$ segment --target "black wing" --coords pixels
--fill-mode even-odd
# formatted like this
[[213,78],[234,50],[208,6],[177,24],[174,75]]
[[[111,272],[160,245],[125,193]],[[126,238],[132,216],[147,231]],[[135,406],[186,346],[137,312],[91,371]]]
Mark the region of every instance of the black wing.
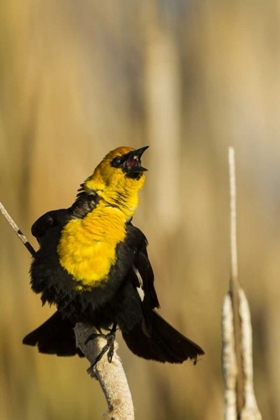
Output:
[[147,248],[148,242],[145,236],[139,229],[135,227],[131,223],[131,225],[138,233],[143,238],[140,245],[132,267],[132,271],[130,275],[132,280],[133,285],[137,292],[140,298],[141,302],[141,306],[143,314],[142,328],[144,333],[149,337],[151,336],[152,326],[153,321],[152,318],[152,309],[160,307],[158,299],[154,285],[154,276],[152,267],[148,257]]
[[39,244],[42,245],[44,239],[53,228],[58,227],[62,227],[69,221],[71,217],[70,213],[68,209],[61,209],[59,210],[49,211],[40,217],[33,225],[31,229],[32,235],[35,236]]
[[137,230],[139,235],[141,234],[143,239],[140,245],[130,274],[133,286],[137,291],[141,301],[141,307],[143,315],[142,322],[135,325],[130,332],[122,331],[123,337],[127,345],[133,353],[146,359],[150,359],[163,362],[176,363],[181,363],[189,358],[196,362],[198,356],[204,354],[203,350],[191,340],[187,338],[174,328],[153,310],[159,307],[159,303],[154,285],[154,274],[148,257],[147,248],[148,243],[143,233],[138,229],[133,226],[133,229]]
[[134,268],[138,271],[140,275],[142,280],[142,284],[144,295],[144,302],[149,303],[150,308],[159,308],[160,306],[154,285],[154,275],[152,267],[148,257],[147,248],[148,242],[145,236],[145,240],[140,249],[135,262]]
[[138,291],[141,296],[144,303],[149,303],[150,308],[158,308],[160,307],[156,292],[154,285],[154,275],[152,267],[148,256],[147,249],[148,243],[147,239],[143,233],[137,228],[130,223],[132,227],[142,239],[140,244],[138,250],[133,266],[134,276],[134,286],[141,289],[143,291]]
[[68,209],[62,209],[50,211],[41,216],[33,225],[31,229],[33,236],[35,236],[38,242],[42,246],[43,241],[50,231],[54,228],[62,228],[70,219],[75,218],[82,218],[84,217],[95,208],[100,198],[99,198],[97,194],[87,194],[84,192],[80,192],[78,195],[76,200],[72,206]]
[[55,354],[59,356],[72,356],[77,354],[81,357],[85,357],[78,347],[76,347],[75,336],[73,329],[73,325],[70,320],[66,318],[62,318],[62,315],[57,310],[49,319],[36,329],[23,338],[23,344],[33,346],[37,346],[40,353],[51,354]]

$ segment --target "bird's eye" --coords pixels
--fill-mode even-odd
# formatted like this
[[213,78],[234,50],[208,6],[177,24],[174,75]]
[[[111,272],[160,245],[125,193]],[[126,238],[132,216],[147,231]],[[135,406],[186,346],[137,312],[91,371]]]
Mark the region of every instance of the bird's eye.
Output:
[[111,165],[111,166],[116,167],[120,167],[122,163],[122,157],[118,156],[112,160]]

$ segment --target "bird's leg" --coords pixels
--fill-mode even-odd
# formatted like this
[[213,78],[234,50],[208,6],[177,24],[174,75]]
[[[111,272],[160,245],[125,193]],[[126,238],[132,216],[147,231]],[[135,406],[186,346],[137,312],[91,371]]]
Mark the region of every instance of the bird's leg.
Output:
[[117,324],[115,323],[114,323],[112,328],[106,336],[107,338],[107,346],[109,346],[108,349],[108,360],[110,364],[114,355],[114,344],[116,333],[117,328]]
[[99,333],[94,333],[89,336],[84,344],[88,344],[89,341],[96,338],[101,337],[107,340],[107,344],[103,347],[100,353],[92,364],[91,367],[92,368],[95,366],[98,361],[100,361],[103,356],[107,351],[109,355],[107,355],[109,363],[111,363],[114,353],[114,346],[115,336],[117,328],[117,324],[115,322],[112,327],[109,331],[109,333],[105,334],[101,332],[101,329],[98,329]]

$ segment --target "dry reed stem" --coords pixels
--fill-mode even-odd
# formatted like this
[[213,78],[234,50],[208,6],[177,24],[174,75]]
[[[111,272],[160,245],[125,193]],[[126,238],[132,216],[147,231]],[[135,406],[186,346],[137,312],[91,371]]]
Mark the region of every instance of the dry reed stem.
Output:
[[232,303],[231,298],[229,292],[224,299],[222,310],[222,334],[223,348],[222,353],[223,367],[223,371],[225,383],[225,392],[224,396],[225,402],[225,407],[224,420],[237,420],[236,409],[236,390],[237,368],[236,358],[235,351],[235,345],[233,325],[233,316]]
[[[96,378],[99,382],[106,399],[109,411],[103,415],[104,417],[112,420],[134,420],[134,409],[131,395],[126,377],[119,357],[116,352],[117,344],[115,341],[114,350],[114,354],[111,364],[108,360],[106,353],[97,364],[93,368],[89,368],[88,372],[91,376]],[[92,326],[80,323],[77,323],[74,330],[76,338],[76,344],[81,350],[90,362],[92,364],[100,353],[102,349],[108,342],[100,336],[98,339],[90,340],[86,345],[86,341],[90,334],[98,334],[98,331]]]
[[241,321],[242,353],[243,365],[244,387],[244,406],[242,407],[240,419],[243,420],[261,420],[261,414],[258,408],[254,392],[253,379],[253,367],[252,344],[252,330],[250,312],[249,305],[244,291],[241,288],[239,292],[240,305],[239,310]]
[[237,246],[237,223],[236,200],[236,184],[235,161],[235,155],[234,150],[231,146],[228,153],[229,167],[230,197],[230,252],[231,256],[230,279],[230,294],[232,302],[233,316],[233,328],[236,363],[237,370],[236,383],[236,396],[237,416],[238,418],[244,405],[244,389],[242,361],[241,336],[241,323],[239,311],[239,294],[240,286],[238,282],[238,269]]
[[225,409],[224,416],[225,420],[261,420],[261,415],[258,409],[254,393],[253,382],[252,336],[252,330],[249,306],[244,292],[238,282],[237,241],[236,202],[236,187],[235,164],[234,149],[229,147],[230,200],[230,232],[231,254],[231,266],[230,289],[224,300],[222,310],[222,324],[223,346],[222,358],[223,370],[225,381]]

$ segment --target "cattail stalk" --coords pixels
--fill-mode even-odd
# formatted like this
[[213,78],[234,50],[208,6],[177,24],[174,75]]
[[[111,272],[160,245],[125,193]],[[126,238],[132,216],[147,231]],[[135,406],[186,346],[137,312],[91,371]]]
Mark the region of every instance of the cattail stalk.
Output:
[[258,409],[254,393],[253,380],[252,334],[251,320],[249,306],[245,294],[238,281],[237,237],[236,198],[236,186],[235,163],[234,149],[229,147],[229,165],[230,187],[230,239],[231,261],[230,282],[229,291],[224,299],[222,310],[222,338],[223,344],[222,357],[222,361],[225,384],[225,403],[224,420],[261,420],[261,415]]

